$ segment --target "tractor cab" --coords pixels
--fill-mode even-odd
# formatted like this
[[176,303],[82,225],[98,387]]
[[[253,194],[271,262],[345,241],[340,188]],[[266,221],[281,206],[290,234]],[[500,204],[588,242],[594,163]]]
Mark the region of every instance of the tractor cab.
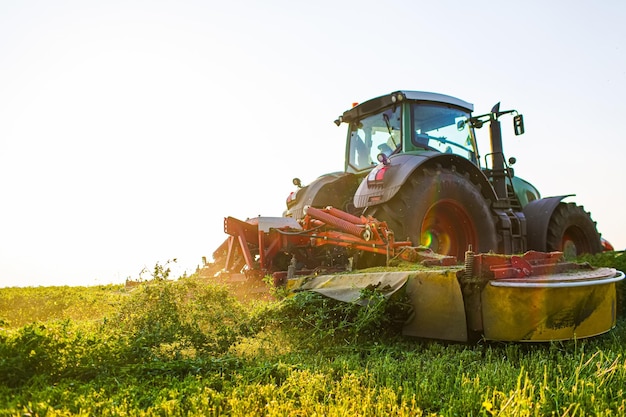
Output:
[[356,174],[369,171],[378,163],[396,154],[419,154],[428,151],[455,154],[478,164],[473,128],[469,122],[473,105],[453,97],[434,93],[410,91],[402,91],[367,101],[347,111],[334,122],[338,125],[345,121],[349,126],[346,148],[345,171]]
[[[509,205],[518,209],[541,196],[536,188],[522,179],[515,176],[511,167],[514,162],[512,157],[507,164],[504,157],[499,118],[506,114],[515,113],[514,124],[516,135],[524,133],[523,119],[515,110],[500,111],[498,103],[488,114],[472,116],[473,105],[457,98],[437,93],[414,91],[400,91],[369,100],[353,107],[336,120],[335,124],[348,123],[348,130],[345,159],[345,172],[360,176],[368,174],[371,180],[390,174],[385,166],[397,160],[396,167],[406,164],[405,158],[395,159],[400,155],[412,155],[421,158],[411,161],[410,165],[416,161],[435,158],[439,160],[445,153],[459,157],[480,169],[495,191],[500,204]],[[490,127],[491,150],[481,162],[476,141],[475,130],[486,124]],[[402,177],[389,189],[397,189],[406,177]],[[362,206],[370,205],[374,200],[367,200]],[[377,202],[390,198],[389,194]],[[375,185],[377,181],[370,181],[370,185]],[[408,169],[399,169],[407,174]]]

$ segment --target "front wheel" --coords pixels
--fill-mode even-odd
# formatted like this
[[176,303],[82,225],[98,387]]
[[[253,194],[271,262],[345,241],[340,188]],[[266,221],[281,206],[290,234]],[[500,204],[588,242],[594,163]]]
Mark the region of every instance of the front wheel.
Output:
[[584,253],[594,254],[602,251],[602,244],[600,236],[596,228],[596,224],[591,218],[589,214],[583,208],[572,203],[560,203],[554,211],[550,219],[547,236],[547,251],[559,251],[564,253],[565,257],[572,258]]
[[397,240],[409,239],[413,245],[424,245],[441,254],[455,256],[460,262],[464,257],[465,252],[471,244],[474,252],[486,252],[497,250],[497,238],[495,220],[491,212],[488,201],[482,195],[478,186],[471,182],[468,176],[464,176],[452,169],[440,168],[436,170],[425,169],[408,180],[391,200],[377,209],[375,216],[380,220],[385,220],[394,233]]

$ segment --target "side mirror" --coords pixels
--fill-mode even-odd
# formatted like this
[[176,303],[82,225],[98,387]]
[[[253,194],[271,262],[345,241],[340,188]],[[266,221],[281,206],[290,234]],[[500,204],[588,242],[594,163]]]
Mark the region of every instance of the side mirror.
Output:
[[515,116],[513,120],[514,124],[514,128],[515,134],[517,136],[522,134],[525,132],[523,119],[523,115],[519,114]]

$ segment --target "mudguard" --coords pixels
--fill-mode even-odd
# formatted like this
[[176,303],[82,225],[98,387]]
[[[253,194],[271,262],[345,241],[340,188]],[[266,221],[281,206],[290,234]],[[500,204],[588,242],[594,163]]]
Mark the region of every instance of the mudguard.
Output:
[[284,217],[292,217],[296,219],[300,219],[304,217],[304,207],[309,206],[322,208],[328,206],[332,206],[340,209],[345,210],[345,202],[350,200],[354,194],[362,177],[352,173],[340,172],[336,172],[320,176],[308,185],[298,190],[295,204],[289,205],[287,210],[283,213]]
[[[383,183],[371,184],[367,177],[362,180],[354,196],[354,205],[358,208],[370,207],[387,202],[393,197],[412,174],[418,168],[427,164],[433,167],[437,165],[448,168],[453,166],[460,172],[468,173],[472,182],[481,185],[481,190],[485,197],[494,201],[496,200],[495,193],[488,180],[478,167],[465,158],[452,154],[444,154],[432,151],[428,151],[418,154],[404,154],[392,155],[389,159],[389,163],[386,167]],[[380,163],[373,169],[372,174],[386,166]]]
[[527,244],[528,250],[534,250],[544,252],[547,250],[547,233],[550,220],[554,211],[560,202],[565,198],[574,195],[573,194],[559,196],[547,197],[529,202],[522,210],[527,221]]

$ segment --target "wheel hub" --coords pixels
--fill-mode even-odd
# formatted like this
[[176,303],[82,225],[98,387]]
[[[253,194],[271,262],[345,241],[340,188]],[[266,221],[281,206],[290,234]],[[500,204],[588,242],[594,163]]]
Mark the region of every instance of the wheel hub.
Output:
[[441,200],[429,208],[422,222],[421,233],[421,244],[430,248],[436,253],[455,256],[460,260],[469,244],[475,244],[477,240],[475,231],[471,220],[465,209],[452,200]]

